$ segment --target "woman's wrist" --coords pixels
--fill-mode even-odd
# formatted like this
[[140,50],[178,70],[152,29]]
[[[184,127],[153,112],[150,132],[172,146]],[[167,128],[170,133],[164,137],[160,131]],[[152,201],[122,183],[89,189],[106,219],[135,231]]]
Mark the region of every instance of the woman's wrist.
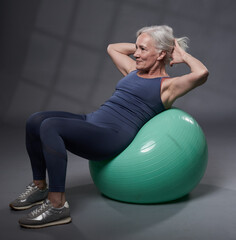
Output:
[[184,51],[182,54],[183,63],[184,63],[188,64],[189,60],[190,60],[191,56],[190,54]]

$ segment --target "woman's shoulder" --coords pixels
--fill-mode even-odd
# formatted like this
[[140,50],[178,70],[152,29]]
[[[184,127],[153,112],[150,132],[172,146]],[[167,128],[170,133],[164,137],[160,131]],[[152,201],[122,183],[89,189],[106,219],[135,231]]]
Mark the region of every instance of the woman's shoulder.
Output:
[[136,75],[138,70],[135,68],[136,69],[131,69],[127,75]]

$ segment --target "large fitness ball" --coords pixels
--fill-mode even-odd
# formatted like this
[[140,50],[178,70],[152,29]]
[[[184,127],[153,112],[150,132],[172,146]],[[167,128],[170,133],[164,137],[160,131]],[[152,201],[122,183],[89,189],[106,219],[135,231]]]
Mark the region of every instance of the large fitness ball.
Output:
[[208,153],[206,140],[203,131],[193,117],[181,110],[173,108],[165,111],[148,121],[140,130],[130,145],[125,150],[112,160],[106,161],[90,161],[89,164],[91,176],[95,184],[102,194],[110,198],[121,201],[133,203],[158,203],[165,202],[177,199],[189,193],[200,181],[204,174],[207,164]]

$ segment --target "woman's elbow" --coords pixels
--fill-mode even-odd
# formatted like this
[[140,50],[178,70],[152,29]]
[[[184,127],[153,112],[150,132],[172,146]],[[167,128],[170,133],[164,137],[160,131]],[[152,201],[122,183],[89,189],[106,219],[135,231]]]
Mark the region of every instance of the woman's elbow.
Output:
[[203,71],[203,82],[204,84],[207,80],[208,79],[209,73],[208,69],[205,69],[204,73]]
[[110,53],[113,49],[114,51],[114,44],[109,44],[107,47],[107,52]]
[[208,69],[204,69],[200,74],[199,81],[199,85],[200,85],[204,84],[207,80],[209,75],[209,73]]
[[113,44],[109,44],[107,47],[107,53],[108,51],[108,54],[111,49],[111,45]]

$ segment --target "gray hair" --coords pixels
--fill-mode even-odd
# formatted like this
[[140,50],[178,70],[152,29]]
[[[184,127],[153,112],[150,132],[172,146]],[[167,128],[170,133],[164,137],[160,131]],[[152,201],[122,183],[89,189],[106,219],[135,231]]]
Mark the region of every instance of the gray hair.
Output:
[[174,46],[174,40],[176,39],[178,43],[182,49],[186,50],[188,47],[187,43],[189,39],[187,37],[175,38],[173,34],[173,29],[170,27],[166,25],[162,25],[158,26],[153,26],[141,28],[142,29],[138,30],[136,35],[137,37],[143,33],[147,33],[148,34],[154,39],[156,46],[156,48],[160,51],[158,52],[165,51],[166,53],[166,57],[165,55],[164,62],[165,64],[169,64],[171,60],[171,54],[173,50]]

